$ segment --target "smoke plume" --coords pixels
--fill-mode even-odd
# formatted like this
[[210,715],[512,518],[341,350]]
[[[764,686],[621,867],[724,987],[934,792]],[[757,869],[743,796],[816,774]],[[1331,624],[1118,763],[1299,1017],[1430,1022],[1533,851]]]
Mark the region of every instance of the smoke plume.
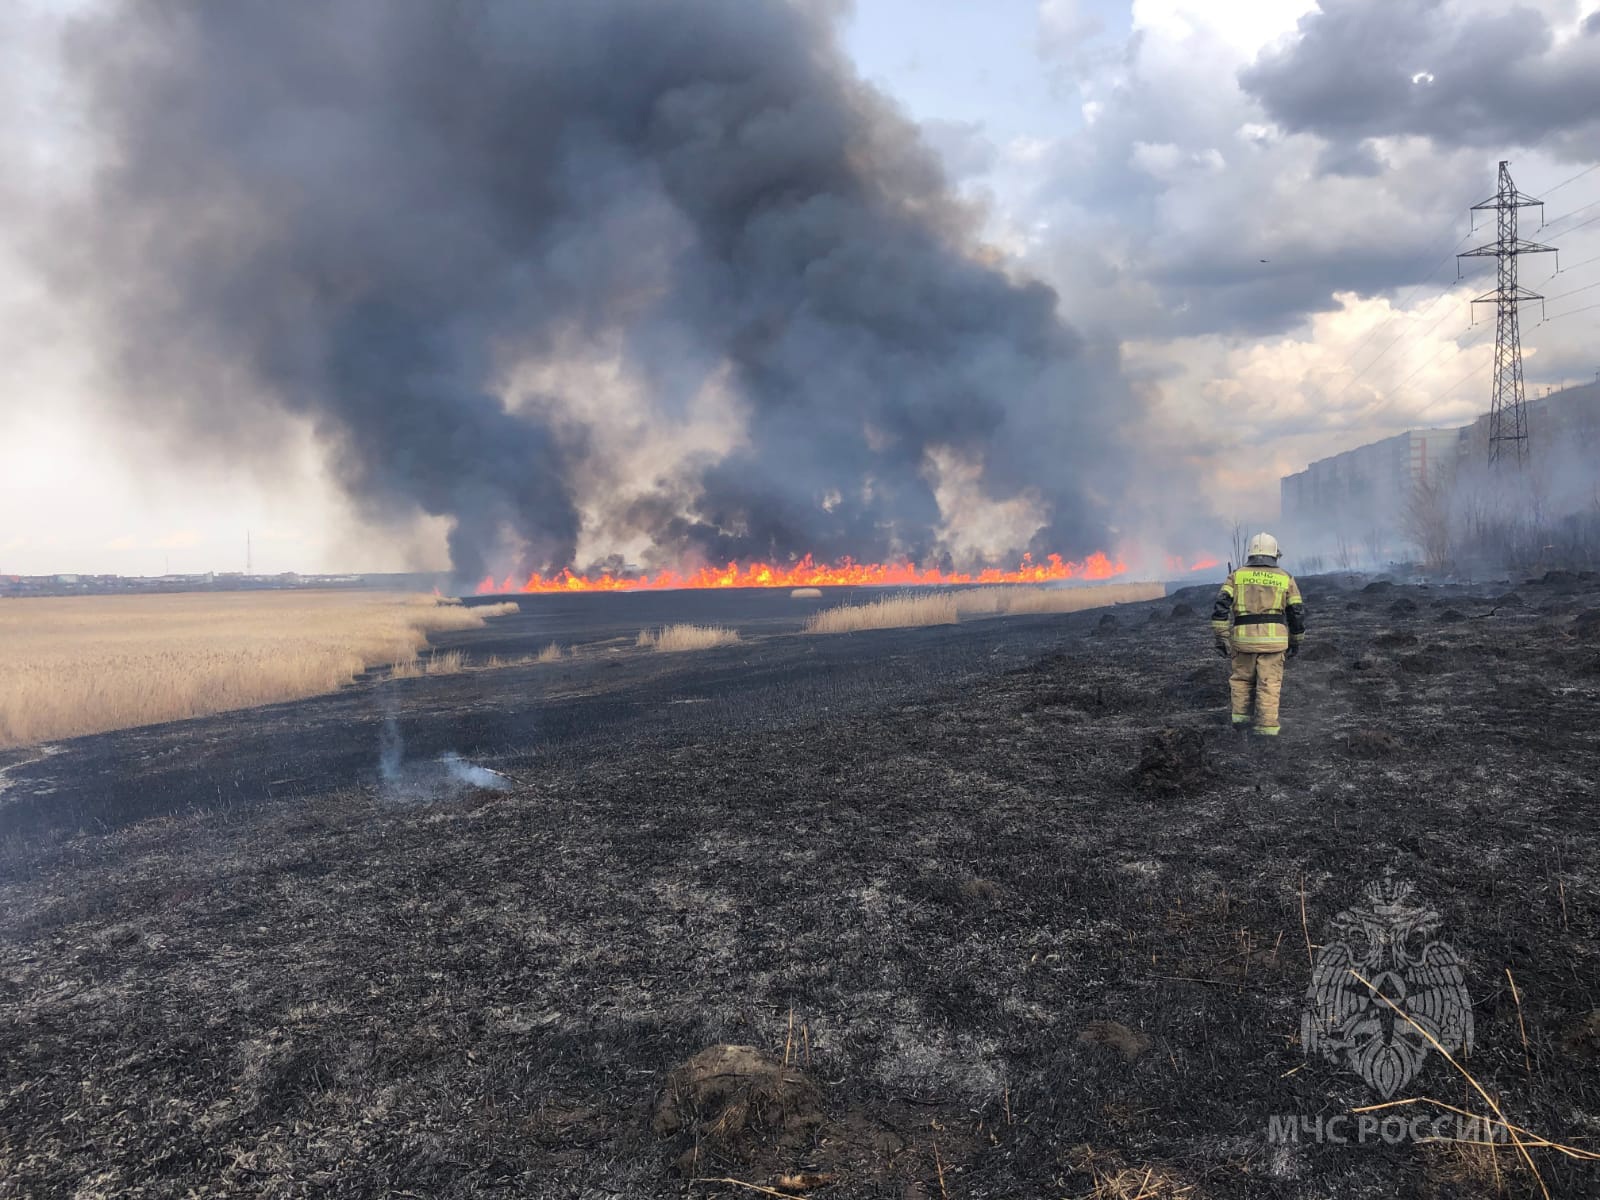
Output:
[[[310,420],[344,489],[373,517],[447,516],[456,572],[571,565],[585,522],[688,560],[796,556],[937,559],[944,549],[932,459],[941,454],[980,467],[982,492],[997,502],[1029,498],[1043,523],[1031,548],[1074,555],[1106,546],[1126,475],[1123,440],[1135,407],[1111,352],[1091,347],[1059,321],[1050,289],[1014,278],[985,258],[917,131],[851,71],[822,6],[768,0],[461,0],[346,0],[333,4],[135,0],[83,20],[71,33],[68,62],[98,141],[99,165],[86,204],[60,216],[56,271],[92,302],[128,402],[140,419],[234,456],[258,451],[284,412]],[[518,361],[558,363],[577,347],[608,346],[670,416],[714,381],[731,392],[745,427],[733,450],[634,481],[627,495],[595,498],[584,481],[604,472],[608,429],[584,393],[510,400],[503,383]]]

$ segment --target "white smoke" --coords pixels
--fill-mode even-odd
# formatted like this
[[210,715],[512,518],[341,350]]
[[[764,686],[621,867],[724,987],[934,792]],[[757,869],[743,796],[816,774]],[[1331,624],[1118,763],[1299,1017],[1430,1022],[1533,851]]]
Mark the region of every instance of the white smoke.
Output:
[[467,761],[454,751],[445,752],[436,759],[405,762],[403,741],[395,718],[386,718],[380,732],[378,766],[379,796],[388,803],[421,804],[455,797],[469,790],[508,791],[513,782],[503,774]]

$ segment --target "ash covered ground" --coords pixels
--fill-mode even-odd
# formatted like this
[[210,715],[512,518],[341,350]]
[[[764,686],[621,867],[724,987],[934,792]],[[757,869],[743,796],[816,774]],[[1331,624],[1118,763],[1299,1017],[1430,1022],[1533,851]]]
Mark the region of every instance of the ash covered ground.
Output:
[[[1600,917],[1595,780],[1600,757],[1600,579],[1557,576],[1473,590],[1305,579],[1312,634],[1285,682],[1284,737],[1271,743],[1227,730],[1225,672],[1204,624],[1211,588],[1116,610],[829,637],[793,635],[808,604],[780,596],[542,598],[490,628],[440,640],[475,657],[533,652],[550,639],[581,647],[563,662],[358,685],[337,696],[66,743],[0,760],[0,1196],[753,1196],[725,1178],[823,1196],[1478,1197],[1539,1194],[1516,1154],[1437,1144],[1283,1144],[1268,1137],[1273,1117],[1328,1118],[1377,1099],[1349,1069],[1305,1056],[1298,1041],[1311,943],[1384,872],[1412,881],[1465,961],[1476,1035],[1467,1066],[1516,1123],[1574,1146],[1600,1146]],[[638,627],[689,616],[741,625],[745,644],[678,656],[633,649]],[[1435,1054],[1403,1092],[1483,1111],[1482,1100]],[[1534,1151],[1551,1196],[1600,1195],[1595,1165]]]

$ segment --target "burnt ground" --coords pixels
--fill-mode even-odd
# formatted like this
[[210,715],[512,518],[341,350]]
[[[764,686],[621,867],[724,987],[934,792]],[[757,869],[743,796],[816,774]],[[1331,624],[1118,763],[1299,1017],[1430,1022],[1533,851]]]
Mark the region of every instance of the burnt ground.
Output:
[[[536,650],[562,618],[586,649],[565,663],[360,685],[334,697],[75,742],[38,761],[10,757],[0,807],[0,1196],[733,1196],[782,1182],[818,1196],[1478,1197],[1540,1194],[1514,1152],[1437,1144],[1285,1144],[1268,1137],[1273,1118],[1327,1118],[1376,1099],[1360,1078],[1300,1050],[1308,946],[1385,871],[1414,882],[1465,961],[1477,1042],[1465,1064],[1516,1123],[1575,1146],[1600,1147],[1600,926],[1595,779],[1600,752],[1600,580],[1556,577],[1483,593],[1306,579],[1312,636],[1286,678],[1283,738],[1243,739],[1225,728],[1225,664],[1210,653],[1205,593],[1091,613],[831,638],[793,637],[787,608],[753,619],[747,644],[691,656],[629,649],[633,612],[604,629],[536,607],[460,642],[474,654]],[[386,786],[376,761],[389,722],[415,764],[450,749],[506,777],[505,791],[441,786],[429,803]],[[1550,1196],[1600,1196],[1596,1166],[1535,1149]],[[1479,1097],[1434,1054],[1405,1094],[1483,1110]],[[678,1066],[722,1042],[755,1047],[702,1057],[703,1077]]]

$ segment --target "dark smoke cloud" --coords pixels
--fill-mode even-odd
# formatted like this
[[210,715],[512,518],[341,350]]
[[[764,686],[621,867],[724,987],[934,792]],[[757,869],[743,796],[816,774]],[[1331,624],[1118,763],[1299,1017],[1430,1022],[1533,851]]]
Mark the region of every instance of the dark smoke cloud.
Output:
[[1049,289],[1015,281],[968,253],[967,221],[915,131],[851,73],[820,10],[758,0],[462,0],[358,0],[330,5],[142,0],[86,21],[73,31],[69,58],[106,157],[87,209],[67,214],[56,232],[57,268],[94,303],[115,339],[115,364],[140,417],[240,453],[265,440],[280,410],[310,418],[349,492],[375,516],[444,515],[454,520],[450,554],[463,577],[516,558],[522,568],[571,564],[581,523],[573,492],[604,440],[582,422],[582,396],[508,410],[498,384],[509,356],[558,358],[571,341],[617,335],[627,361],[673,408],[716,370],[728,371],[749,417],[747,442],[694,481],[606,515],[607,527],[647,531],[662,549],[692,557],[933,555],[939,514],[924,466],[931,447],[983,457],[992,496],[1037,490],[1051,514],[1036,548],[1077,554],[1107,543],[1125,473],[1121,431],[1136,414],[1112,353],[1087,347],[1058,321]]

